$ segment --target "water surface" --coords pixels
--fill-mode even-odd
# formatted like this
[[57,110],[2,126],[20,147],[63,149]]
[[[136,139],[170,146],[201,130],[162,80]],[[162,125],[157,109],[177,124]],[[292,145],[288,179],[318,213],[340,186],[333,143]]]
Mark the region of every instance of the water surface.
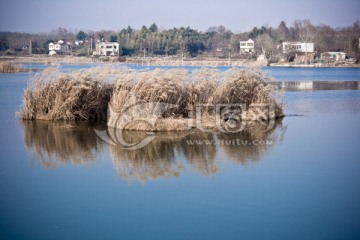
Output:
[[[159,134],[155,140],[140,150],[132,151],[108,144],[97,137],[93,129],[106,130],[105,126],[92,126],[84,124],[53,123],[38,121],[23,122],[15,118],[15,112],[19,110],[23,92],[29,78],[29,74],[0,74],[0,194],[0,239],[360,239],[360,156],[359,144],[360,134],[360,90],[342,90],[290,91],[285,93],[286,113],[290,115],[277,123],[270,132],[257,131],[234,134],[193,133]],[[135,141],[145,133],[126,133],[126,141]],[[353,74],[351,70],[344,73],[344,80]],[[276,69],[278,75],[289,75]]]

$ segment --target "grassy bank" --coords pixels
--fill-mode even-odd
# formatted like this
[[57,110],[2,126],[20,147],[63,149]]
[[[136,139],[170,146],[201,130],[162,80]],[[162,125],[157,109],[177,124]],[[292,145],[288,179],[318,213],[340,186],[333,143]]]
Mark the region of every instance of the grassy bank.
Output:
[[267,61],[260,61],[244,59],[232,58],[231,57],[230,62],[228,58],[203,57],[185,58],[183,59],[179,56],[164,56],[160,57],[152,56],[148,56],[144,59],[143,57],[109,57],[103,56],[101,57],[71,56],[68,55],[64,56],[34,55],[32,56],[0,57],[3,61],[7,61],[11,60],[17,63],[43,63],[48,65],[69,64],[80,64],[103,63],[116,63],[129,64],[153,66],[201,66],[205,67],[228,66],[237,66],[256,67],[267,66]]
[[[216,121],[220,117],[224,122],[228,119],[224,110],[229,105],[234,106],[232,110],[239,114],[239,121],[246,120],[247,113],[257,104],[273,105],[275,117],[283,116],[281,103],[277,97],[276,89],[269,83],[269,79],[262,71],[253,69],[233,69],[223,72],[213,69],[207,69],[195,70],[190,73],[183,69],[157,70],[144,72],[130,71],[126,69],[96,68],[69,73],[65,73],[52,69],[48,69],[34,77],[25,91],[21,113],[22,119],[36,119],[62,121],[88,121],[107,122],[108,126],[122,129],[148,131],[181,131],[196,127],[198,121],[202,121],[208,127],[215,127]],[[217,106],[224,106],[218,110]]]
[[12,61],[0,61],[0,73],[17,73],[24,72],[25,70],[21,65],[17,64]]

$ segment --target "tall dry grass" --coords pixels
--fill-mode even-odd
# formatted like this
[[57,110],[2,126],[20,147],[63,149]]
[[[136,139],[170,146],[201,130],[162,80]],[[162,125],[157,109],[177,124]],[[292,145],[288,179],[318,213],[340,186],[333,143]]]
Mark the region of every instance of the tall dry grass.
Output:
[[[200,113],[194,110],[200,105],[209,106],[201,109],[201,118],[212,121],[209,125],[215,125],[215,121],[214,114],[220,114],[214,111],[214,106],[221,104],[241,104],[240,114],[245,116],[248,111],[258,104],[274,105],[275,117],[282,117],[283,115],[281,99],[275,85],[270,84],[270,79],[264,72],[257,69],[233,69],[223,72],[213,69],[208,68],[193,71],[190,73],[183,69],[157,70],[147,72],[133,73],[126,82],[120,81],[116,83],[110,102],[110,113],[108,116],[108,126],[131,130],[154,131],[163,131],[186,130],[183,123],[180,119],[190,120],[196,118],[195,113]],[[142,121],[123,122],[118,119],[128,119],[131,117],[124,118],[124,113],[129,113],[130,106],[137,106],[139,109],[131,109],[133,118],[147,116],[147,120],[153,118],[157,119],[156,123],[152,125]],[[149,103],[163,103],[155,106]],[[148,113],[143,109],[150,109],[152,110]],[[194,125],[188,122],[186,124],[190,127]],[[242,120],[250,120],[246,117]],[[169,127],[163,127],[171,125],[174,125]]]
[[[63,120],[70,120],[107,121],[108,126],[124,129],[148,131],[163,131],[188,130],[188,126],[193,127],[191,121],[195,118],[194,109],[200,104],[212,106],[219,104],[244,104],[245,109],[241,109],[244,113],[251,108],[253,104],[262,103],[275,105],[276,117],[282,117],[282,105],[278,98],[277,91],[274,85],[269,84],[270,80],[264,72],[254,69],[231,69],[224,72],[214,69],[205,68],[189,72],[184,69],[156,69],[152,71],[132,71],[128,69],[95,68],[92,69],[67,73],[63,73],[53,69],[48,69],[32,79],[24,94],[23,107],[21,113],[22,119]],[[145,117],[154,118],[155,124],[150,125],[143,121],[122,122],[118,120],[125,112],[130,113],[134,115],[124,119],[137,119],[133,116]],[[202,108],[203,119],[214,119],[214,107]]]
[[0,73],[17,73],[24,72],[25,70],[22,66],[11,61],[0,61]]
[[23,107],[20,113],[23,119],[57,120],[72,121],[78,120],[101,121],[106,121],[108,104],[112,90],[112,85],[102,80],[102,72],[98,72],[94,74],[90,71],[82,71],[71,73],[62,73],[56,69],[46,69],[40,74],[35,76],[31,81],[24,93],[23,102]]

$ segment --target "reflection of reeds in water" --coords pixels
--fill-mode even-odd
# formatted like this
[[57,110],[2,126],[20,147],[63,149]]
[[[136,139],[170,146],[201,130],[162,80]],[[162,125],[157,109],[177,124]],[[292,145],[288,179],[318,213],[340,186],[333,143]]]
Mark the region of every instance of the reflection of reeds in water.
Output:
[[[267,126],[253,125],[236,134],[213,133],[206,133],[197,131],[170,133],[157,133],[155,138],[143,147],[135,150],[127,150],[124,145],[110,145],[110,149],[113,165],[117,175],[123,179],[141,181],[153,180],[162,177],[171,177],[181,175],[187,163],[197,172],[206,175],[215,174],[219,169],[218,162],[223,159],[217,158],[219,151],[223,152],[222,156],[241,164],[260,159],[270,151],[281,140],[285,130],[280,123],[276,123],[273,130],[265,131]],[[100,141],[91,127],[65,125],[57,123],[44,121],[23,121],[25,146],[33,153],[35,160],[45,167],[53,168],[66,163],[71,163],[75,165],[85,165],[95,158],[96,154],[104,142]],[[127,144],[138,143],[148,136],[146,132],[124,131],[107,127],[107,132],[110,139],[119,144],[121,140]],[[261,141],[271,141],[271,145],[261,144],[254,145],[254,140]]]
[[[266,132],[266,127],[261,125],[252,126],[239,133],[234,134],[214,133],[205,133],[196,131],[175,133],[160,133],[156,134],[156,138],[144,147],[136,150],[128,150],[125,145],[111,146],[111,150],[113,162],[117,175],[125,179],[143,181],[154,179],[161,177],[179,176],[183,170],[183,163],[178,156],[183,156],[187,163],[197,172],[206,175],[215,174],[219,168],[216,159],[217,152],[220,148],[229,159],[233,160],[238,163],[245,164],[249,161],[258,160],[272,149],[284,132],[284,129],[278,121],[273,130]],[[148,136],[145,132],[124,131],[112,129],[108,131],[111,139],[121,139],[128,144],[140,142]],[[271,141],[271,145],[265,143]]]
[[[112,145],[111,150],[114,166],[118,175],[124,179],[144,181],[152,179],[156,179],[160,177],[179,176],[183,169],[183,164],[179,159],[178,154],[182,154],[195,170],[205,175],[214,173],[218,170],[215,163],[216,149],[216,145],[191,145],[187,144],[187,140],[200,139],[214,139],[212,134],[182,132],[177,134],[169,133],[158,133],[155,139],[144,147],[136,150],[127,150],[122,145],[116,146]],[[146,133],[142,132],[124,131],[123,138],[126,143],[137,143],[146,137]],[[116,139],[116,131],[112,131],[111,139]],[[122,132],[118,129],[117,133]]]
[[287,129],[281,125],[281,120],[277,120],[273,129],[266,131],[267,127],[263,125],[259,124],[254,125],[247,129],[238,133],[228,134],[220,134],[216,137],[218,137],[219,145],[221,149],[226,155],[230,159],[236,162],[241,164],[245,164],[251,161],[256,161],[266,154],[276,145],[278,141],[281,141],[284,134]]
[[[114,167],[117,175],[125,179],[144,181],[166,176],[179,176],[183,168],[182,163],[176,161],[176,145],[183,135],[165,133],[157,135],[157,137],[145,146],[136,150],[127,150],[123,145],[116,146],[112,145],[110,146]],[[137,143],[144,139],[147,135],[145,132],[122,131],[120,130],[112,131],[113,129],[109,131],[110,139],[117,139],[122,138],[127,144]],[[117,136],[118,134],[122,134],[122,136]]]
[[24,133],[24,139],[25,145],[33,154],[35,160],[39,162],[45,167],[53,168],[65,163],[70,163],[77,165],[85,165],[90,161],[94,159],[94,151],[99,148],[96,136],[93,131],[89,131],[86,127],[74,126],[43,121],[23,121]]
[[185,158],[192,167],[198,172],[205,175],[215,174],[219,170],[215,160],[216,156],[216,144],[201,145],[193,144],[195,145],[188,144],[192,141],[196,140],[200,140],[206,142],[214,143],[215,138],[213,133],[205,133],[197,132],[199,133],[188,134],[181,142],[181,151]]

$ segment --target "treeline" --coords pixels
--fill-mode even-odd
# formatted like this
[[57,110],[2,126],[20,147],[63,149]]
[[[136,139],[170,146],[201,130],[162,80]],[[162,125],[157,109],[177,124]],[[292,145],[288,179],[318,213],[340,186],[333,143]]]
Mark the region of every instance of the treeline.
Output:
[[[60,28],[49,33],[34,34],[22,33],[0,32],[0,52],[8,54],[24,54],[28,53],[29,42],[32,41],[32,54],[44,54],[48,53],[48,43],[62,39],[73,43],[76,40],[83,40],[84,44],[77,46],[73,46],[73,54],[81,55],[85,55],[89,53],[90,43],[94,45],[97,40],[116,42],[120,43],[120,54],[123,56],[139,56],[144,54],[149,55],[176,55],[183,54],[187,56],[210,55],[208,56],[227,57],[229,53],[233,56],[239,55],[239,41],[250,38],[254,40],[257,53],[265,52],[268,58],[275,57],[281,53],[280,44],[285,41],[291,41],[314,42],[317,53],[328,51],[339,51],[346,52],[349,57],[359,57],[360,21],[357,21],[351,26],[340,28],[336,28],[326,25],[321,25],[315,26],[308,20],[296,21],[289,27],[283,20],[276,28],[267,26],[255,27],[249,32],[239,33],[235,33],[223,26],[213,26],[204,32],[188,27],[184,27],[169,29],[159,29],[155,23],[147,27],[143,25],[141,29],[134,29],[130,26],[117,32],[113,31],[81,31],[71,32],[64,28]],[[89,41],[90,37],[93,41]]]

